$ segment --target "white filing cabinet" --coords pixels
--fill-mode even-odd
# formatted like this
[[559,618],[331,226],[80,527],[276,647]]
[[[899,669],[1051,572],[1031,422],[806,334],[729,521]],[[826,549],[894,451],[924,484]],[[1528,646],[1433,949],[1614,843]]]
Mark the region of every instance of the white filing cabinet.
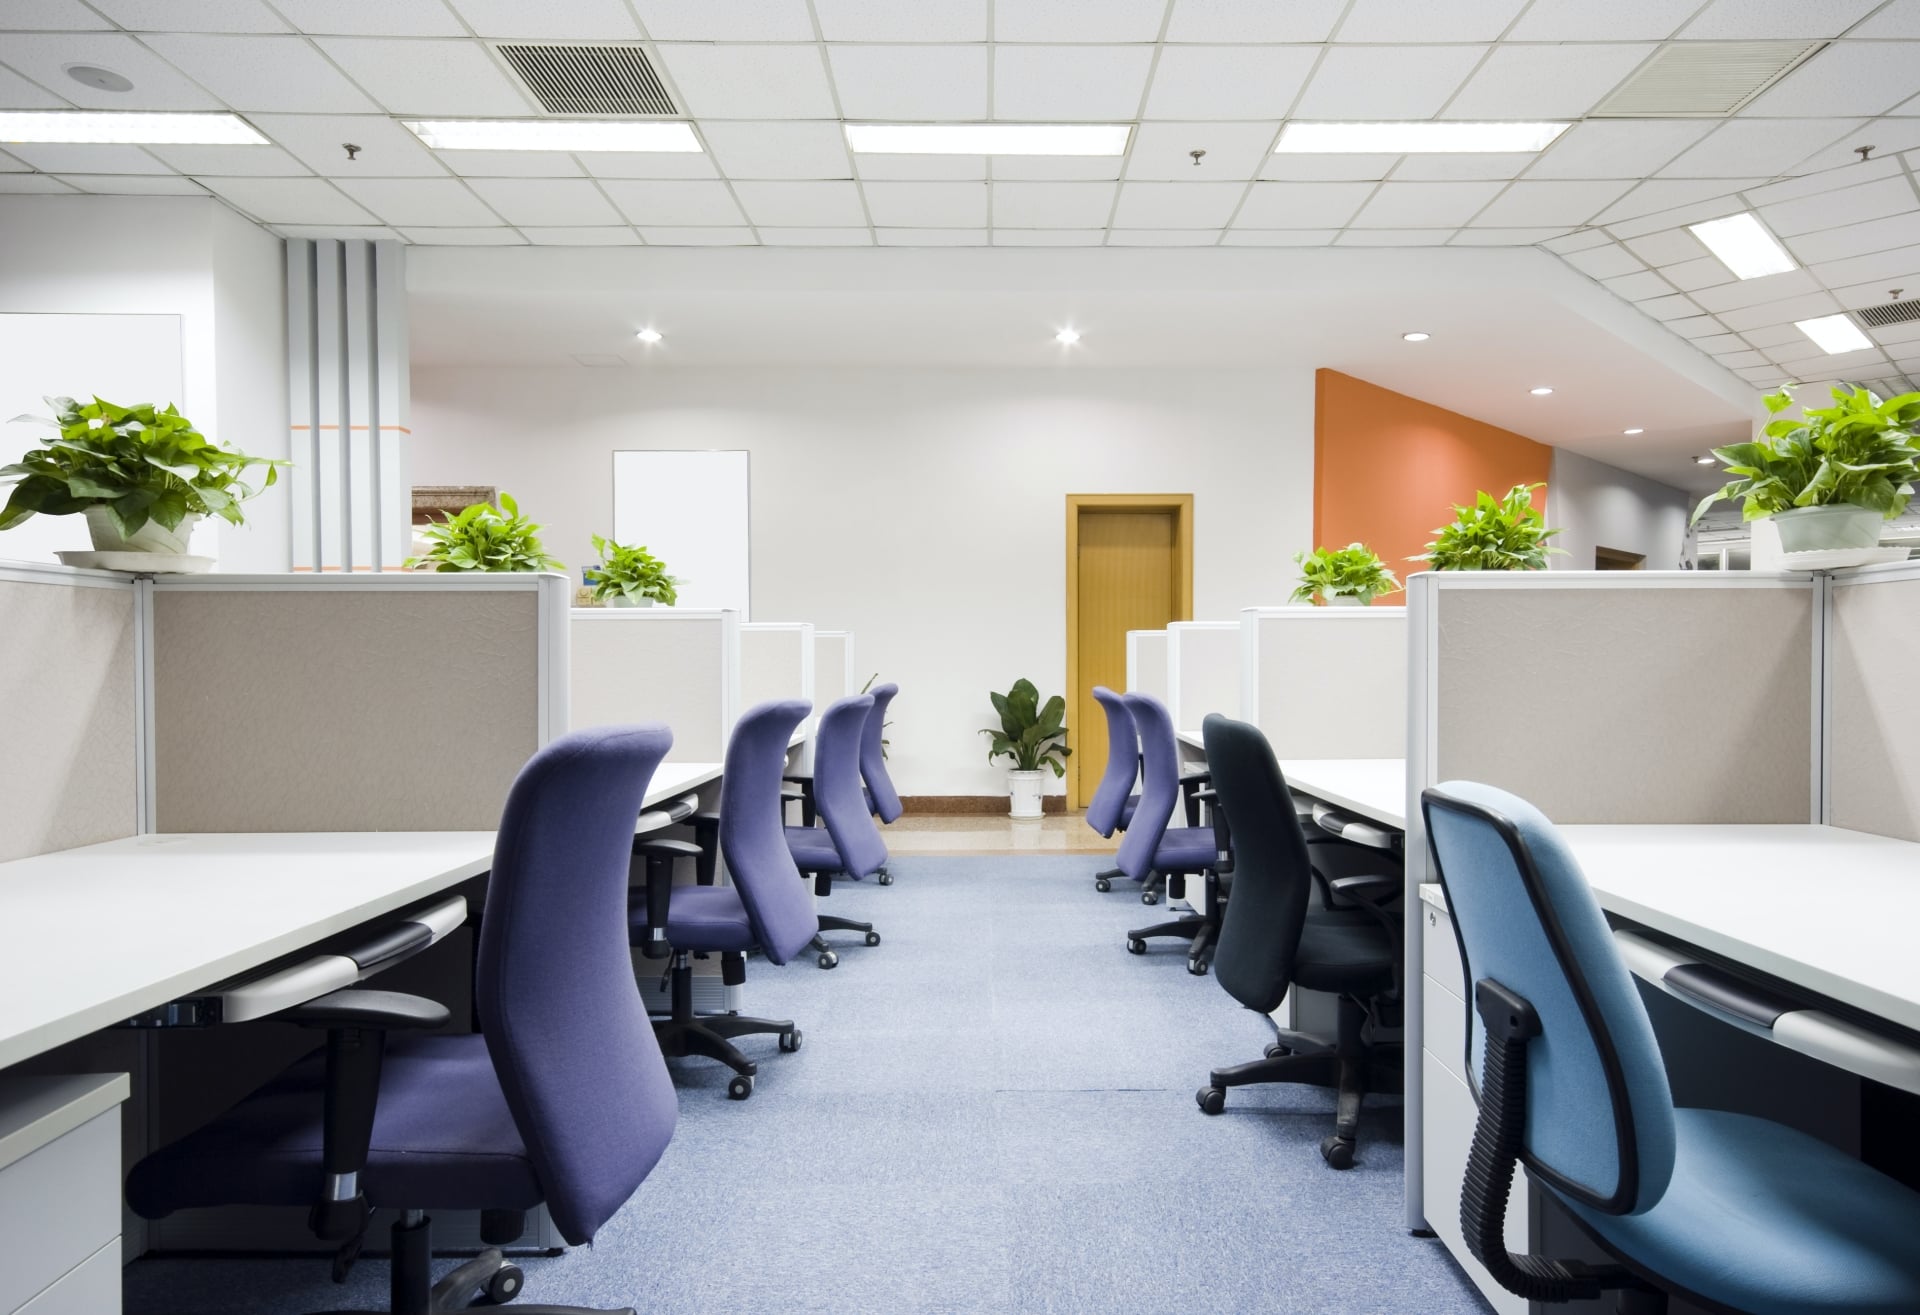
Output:
[[[1528,1315],[1529,1303],[1500,1287],[1465,1249],[1460,1219],[1460,1193],[1478,1111],[1465,1072],[1467,993],[1453,925],[1437,882],[1422,885],[1419,909],[1423,930],[1423,1031],[1422,1036],[1424,1209],[1427,1221],[1499,1315]],[[1529,1248],[1528,1189],[1523,1171],[1516,1173],[1506,1219],[1506,1240],[1510,1250],[1526,1252]]]
[[0,1269],[0,1315],[116,1315],[120,1310],[121,1143],[120,1106],[131,1090],[126,1074],[58,1076],[0,1077],[0,1236],[7,1240],[8,1259]]

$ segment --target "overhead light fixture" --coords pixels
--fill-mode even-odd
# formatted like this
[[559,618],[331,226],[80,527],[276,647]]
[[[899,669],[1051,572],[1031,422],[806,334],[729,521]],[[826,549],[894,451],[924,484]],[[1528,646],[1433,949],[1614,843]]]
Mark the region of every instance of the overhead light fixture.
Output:
[[615,120],[402,120],[429,147],[446,150],[496,150],[582,152],[700,153],[703,149],[690,124],[682,122]]
[[95,111],[0,111],[0,143],[23,143],[267,145],[269,140],[238,116],[227,112],[199,113]]
[[1070,327],[1063,327],[1055,335],[1055,340],[1062,345],[1070,346],[1079,342],[1081,337],[1078,331]]
[[1418,331],[1404,333],[1402,336],[1404,341],[1413,342],[1423,342],[1429,340],[1430,334]]
[[1532,396],[1543,396],[1550,395],[1554,392],[1553,388],[1545,386],[1538,386],[1529,390]]
[[849,148],[856,153],[897,154],[1073,156],[1119,156],[1125,153],[1132,127],[1127,124],[848,124],[843,128]]
[[1792,271],[1798,267],[1791,256],[1752,213],[1742,213],[1689,226],[1690,231],[1738,278],[1743,280]]
[[1544,149],[1571,125],[1563,122],[1497,122],[1491,123],[1411,121],[1407,122],[1289,122],[1282,131],[1274,153],[1368,153],[1372,154],[1534,152]]
[[651,327],[645,327],[636,332],[637,341],[650,345],[660,342],[663,336],[659,331]]
[[1795,321],[1795,326],[1826,353],[1835,355],[1857,350],[1870,349],[1874,345],[1846,313]]
[[1694,464],[1702,466],[1709,466],[1715,464],[1716,458],[1710,454],[1702,454],[1691,458]]
[[1629,436],[1641,434],[1645,432],[1643,428],[1636,427],[1624,429],[1622,433]]

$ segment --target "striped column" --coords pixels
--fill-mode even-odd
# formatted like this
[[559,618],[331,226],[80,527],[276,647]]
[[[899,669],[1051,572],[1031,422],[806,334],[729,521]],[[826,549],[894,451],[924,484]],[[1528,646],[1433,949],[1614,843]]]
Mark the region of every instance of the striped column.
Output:
[[287,240],[287,289],[293,570],[336,571],[397,569],[409,552],[411,509],[408,452],[410,407],[403,243],[354,239]]

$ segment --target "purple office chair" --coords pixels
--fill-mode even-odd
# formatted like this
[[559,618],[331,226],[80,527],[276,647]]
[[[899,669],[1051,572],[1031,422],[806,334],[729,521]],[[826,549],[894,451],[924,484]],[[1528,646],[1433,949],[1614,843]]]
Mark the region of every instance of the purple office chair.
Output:
[[[861,791],[860,746],[865,727],[871,723],[874,700],[869,694],[834,701],[822,715],[815,740],[812,800],[824,827],[785,827],[785,836],[794,861],[800,870],[814,877],[814,894],[823,897],[830,895],[835,874],[858,879],[879,872],[888,856]],[[818,919],[819,929],[863,932],[866,945],[877,946],[881,939],[871,923],[821,914]],[[820,968],[831,968],[838,963],[837,953],[818,935],[814,943]]]
[[[1138,733],[1141,750],[1141,793],[1115,859],[1122,874],[1143,883],[1142,902],[1152,905],[1159,899],[1153,883],[1164,881],[1169,897],[1183,898],[1185,876],[1202,875],[1206,886],[1199,913],[1128,933],[1127,949],[1143,955],[1148,938],[1173,937],[1190,942],[1188,968],[1197,975],[1207,973],[1219,924],[1218,843],[1214,827],[1169,826],[1183,786],[1177,738],[1168,710],[1156,698],[1132,692],[1122,697]],[[1189,796],[1190,807],[1210,792]]]
[[632,909],[632,942],[645,948],[657,944],[649,930],[664,925],[667,952],[671,955],[671,1015],[653,1024],[661,1049],[669,1057],[697,1055],[718,1060],[733,1070],[728,1096],[741,1101],[751,1096],[758,1066],[731,1042],[745,1035],[777,1034],[782,1052],[797,1051],[803,1035],[793,1022],[729,1014],[696,1016],[693,1011],[692,955],[720,954],[723,983],[732,986],[745,982],[745,953],[758,948],[773,965],[785,964],[817,938],[819,926],[782,832],[781,778],[792,733],[812,709],[806,701],[761,703],[740,717],[727,745],[717,826],[718,843],[733,884],[672,886],[671,858],[699,855],[699,847],[682,841],[641,839],[632,848],[650,860],[646,900]]
[[[498,833],[479,940],[476,991],[482,1034],[387,1035],[444,1026],[449,1012],[436,1002],[392,992],[349,988],[282,1012],[282,1020],[327,1030],[327,1045],[199,1131],[141,1161],[127,1180],[127,1202],[145,1218],[217,1205],[310,1205],[310,1224],[321,1238],[341,1244],[334,1275],[343,1279],[374,1207],[402,1210],[392,1232],[391,1311],[419,1315],[501,1304],[519,1293],[524,1276],[492,1249],[432,1282],[429,1209],[481,1210],[483,1239],[498,1246],[520,1237],[526,1211],[542,1203],[569,1244],[586,1244],[650,1173],[672,1136],[678,1111],[672,1084],[638,993],[624,926],[632,829],[651,776],[672,742],[664,725],[598,727],[559,738],[529,759],[511,789]],[[588,1315],[584,1307],[515,1306],[526,1315]]]
[[[1139,748],[1136,728],[1121,695],[1104,686],[1095,686],[1091,692],[1106,713],[1108,732],[1108,756],[1105,771],[1085,814],[1086,823],[1102,837],[1110,837],[1117,831],[1125,831],[1132,818],[1140,798],[1132,791],[1139,774]],[[1112,879],[1126,875],[1116,866],[1095,874],[1095,890],[1104,893],[1110,890]]]
[[[891,702],[898,692],[898,685],[888,681],[868,691],[873,703],[859,742],[859,770],[871,811],[885,824],[890,824],[902,816],[903,808],[887,769],[882,743],[886,715]],[[881,868],[880,884],[890,884],[890,879]]]

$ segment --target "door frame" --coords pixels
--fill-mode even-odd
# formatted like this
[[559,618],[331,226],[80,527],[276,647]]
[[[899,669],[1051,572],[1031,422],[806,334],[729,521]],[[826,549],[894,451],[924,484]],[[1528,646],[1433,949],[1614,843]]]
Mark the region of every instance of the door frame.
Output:
[[[1080,579],[1078,565],[1080,515],[1084,511],[1135,511],[1172,513],[1175,524],[1174,620],[1183,621],[1192,619],[1193,552],[1192,547],[1194,498],[1191,493],[1169,494],[1066,494],[1066,694],[1069,730],[1080,684],[1080,659],[1078,637]],[[1082,805],[1079,755],[1075,754],[1067,757],[1067,807],[1070,811]]]

